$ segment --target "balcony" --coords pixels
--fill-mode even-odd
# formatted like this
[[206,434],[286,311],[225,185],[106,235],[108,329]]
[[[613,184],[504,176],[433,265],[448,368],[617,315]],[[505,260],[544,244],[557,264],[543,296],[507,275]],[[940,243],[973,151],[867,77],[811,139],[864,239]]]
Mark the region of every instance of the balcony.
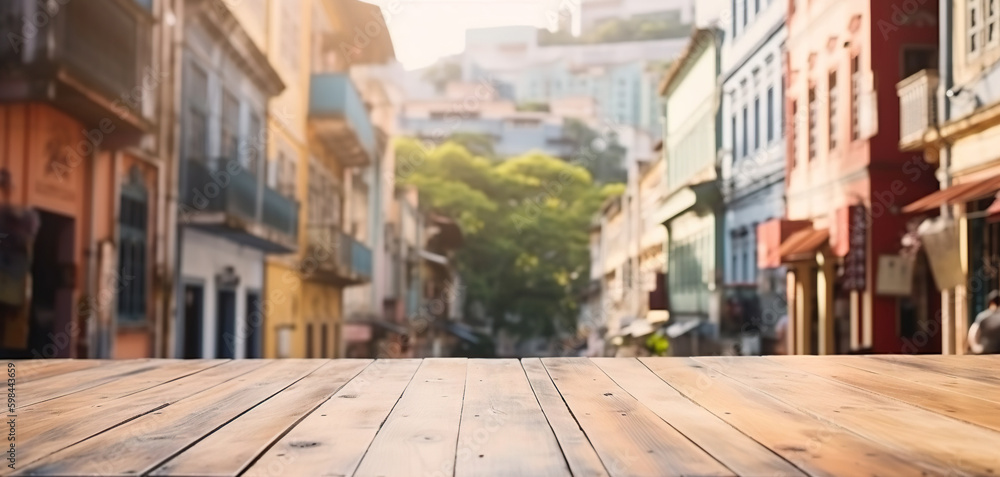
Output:
[[151,40],[153,16],[136,0],[100,0],[48,2],[33,0],[6,0],[0,3],[0,22],[16,41],[5,37],[0,46],[0,102],[16,102],[39,101],[48,103],[81,121],[88,128],[98,127],[101,122],[111,120],[116,132],[108,137],[111,147],[137,143],[143,133],[151,131],[155,90],[162,77],[150,69],[152,55]]
[[900,100],[900,136],[899,147],[903,150],[914,150],[922,148],[924,143],[924,134],[936,124],[937,110],[937,90],[939,82],[938,74],[936,70],[925,69],[905,79],[897,84],[897,93]]
[[302,264],[304,272],[313,279],[345,286],[371,282],[373,268],[371,249],[341,230],[338,224],[310,224],[306,226],[307,240],[307,252]]
[[369,165],[376,154],[376,135],[368,110],[355,86],[347,73],[318,73],[312,75],[310,85],[309,115],[310,121],[310,137],[337,158],[342,165],[349,167],[357,167]]
[[244,168],[238,161],[225,159],[202,160],[198,159],[187,159],[182,164],[184,179],[182,191],[181,223],[213,233],[241,244],[262,250],[268,253],[290,253],[297,250],[298,225],[298,203],[265,186],[256,174]]

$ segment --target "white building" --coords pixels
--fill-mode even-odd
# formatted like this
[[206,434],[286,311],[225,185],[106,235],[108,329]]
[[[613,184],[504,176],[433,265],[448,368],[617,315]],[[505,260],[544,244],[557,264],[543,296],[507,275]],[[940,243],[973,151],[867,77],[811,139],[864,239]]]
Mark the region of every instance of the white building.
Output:
[[221,25],[237,25],[228,9],[199,8],[186,10],[182,66],[179,225],[179,271],[177,275],[178,313],[173,329],[175,356],[186,358],[242,358],[263,356],[259,309],[263,298],[265,253],[289,253],[297,250],[298,214],[293,177],[285,167],[267,167],[276,161],[267,161],[264,142],[268,100],[285,88],[279,75],[241,26],[223,31]]
[[[731,0],[731,7],[736,14],[725,16],[720,23],[726,32],[721,52],[722,74],[722,135],[723,147],[722,174],[725,205],[725,281],[728,299],[740,302],[744,321],[758,321],[749,329],[760,329],[762,337],[772,337],[775,323],[762,323],[761,316],[781,316],[784,312],[784,301],[778,298],[784,290],[784,269],[758,271],[757,262],[757,225],[784,215],[785,151],[783,106],[784,90],[783,47],[787,36],[785,26],[787,2],[772,0],[751,1]],[[744,352],[755,354],[761,351],[755,335],[744,340]]]
[[626,18],[662,12],[676,12],[682,23],[691,23],[694,12],[694,0],[582,0],[579,7],[581,28],[586,29],[591,28],[603,21],[616,18]]

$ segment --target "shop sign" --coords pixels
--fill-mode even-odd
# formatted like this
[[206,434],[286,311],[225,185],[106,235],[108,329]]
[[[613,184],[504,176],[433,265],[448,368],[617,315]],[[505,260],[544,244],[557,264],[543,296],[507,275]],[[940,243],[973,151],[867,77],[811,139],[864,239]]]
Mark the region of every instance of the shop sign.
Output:
[[842,282],[845,290],[854,291],[866,290],[867,260],[867,240],[868,216],[864,205],[856,205],[849,208],[848,221],[848,237],[849,249],[844,261],[844,274]]

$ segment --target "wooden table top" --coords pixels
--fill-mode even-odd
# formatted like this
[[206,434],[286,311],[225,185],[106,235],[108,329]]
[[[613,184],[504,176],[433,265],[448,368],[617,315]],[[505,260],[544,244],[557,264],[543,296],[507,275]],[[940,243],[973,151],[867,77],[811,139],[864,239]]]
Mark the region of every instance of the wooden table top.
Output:
[[123,475],[460,476],[887,475],[1000,475],[1000,356],[831,356],[827,357],[586,359],[569,358],[473,360],[459,359],[391,360],[254,360],[16,361],[16,465],[2,471],[19,475]]

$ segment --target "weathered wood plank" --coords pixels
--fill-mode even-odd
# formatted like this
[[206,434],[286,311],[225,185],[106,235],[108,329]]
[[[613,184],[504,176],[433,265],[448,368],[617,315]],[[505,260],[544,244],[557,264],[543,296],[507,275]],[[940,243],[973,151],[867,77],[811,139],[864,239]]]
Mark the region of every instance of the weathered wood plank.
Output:
[[346,476],[353,475],[366,451],[420,365],[420,360],[377,360],[349,382],[331,398],[296,425],[246,470],[244,477],[285,475],[304,476],[317,475],[332,476],[341,475]]
[[966,423],[881,396],[865,392],[838,382],[809,373],[804,373],[763,358],[742,359],[736,366],[725,366],[719,358],[696,358],[698,362],[705,364],[730,377],[762,391],[806,412],[834,422],[866,438],[896,448],[906,459],[936,467],[936,473],[969,472],[976,475],[996,472],[1000,467],[1000,453],[995,452],[1000,441],[1000,433]]
[[22,414],[23,419],[18,422],[18,466],[23,467],[57,451],[133,419],[169,405],[184,398],[211,388],[264,366],[266,361],[231,361],[170,383],[124,397],[103,402],[95,402],[88,406],[69,410],[62,409],[48,410],[36,408]]
[[[987,391],[991,394],[1000,393],[1000,373],[995,372],[1000,364],[1000,356],[933,356],[883,355],[867,356],[866,359],[889,362],[902,366],[901,370],[907,367],[928,372],[963,378],[976,383],[974,392],[978,394],[979,390]],[[973,384],[970,382],[965,380],[965,384]]]
[[614,383],[608,376],[589,360],[566,358],[544,358],[542,362],[562,396],[612,476],[712,475],[733,475],[730,471]]
[[106,360],[62,359],[40,359],[36,360],[17,360],[13,361],[15,365],[16,377],[20,382],[35,381],[54,376],[94,367],[107,363]]
[[772,451],[725,422],[707,410],[688,399],[654,375],[649,369],[636,359],[604,358],[592,358],[594,362],[618,385],[661,418],[738,475],[804,475],[801,471]]
[[[860,361],[874,361],[855,358],[846,360],[830,359],[814,359],[820,357],[774,357],[773,359],[784,366],[834,379],[857,388],[905,402],[921,408],[995,430],[1000,432],[1000,403],[926,385],[917,381],[917,372],[880,373],[866,369],[853,367],[850,364]],[[949,377],[940,375],[943,380]]]
[[357,469],[355,476],[423,476],[453,475],[467,366],[467,359],[425,359],[372,443]]
[[21,389],[19,405],[25,407],[41,402],[88,389],[107,383],[123,379],[135,374],[153,370],[165,363],[145,359],[141,360],[113,361],[97,366],[74,371],[70,376],[59,374],[37,380],[25,382]]
[[327,362],[318,369],[209,435],[153,471],[151,475],[164,475],[236,476],[273,443],[301,419],[328,399],[345,384],[370,364],[372,360],[335,360]]
[[[828,356],[829,361],[856,368],[900,379],[934,388],[1000,403],[1000,394],[995,386],[973,379],[941,373],[912,366],[908,366],[888,360],[882,360],[856,357],[852,356]],[[1000,369],[1000,361],[997,361],[995,366]]]
[[529,475],[570,476],[566,461],[557,457],[561,455],[560,447],[534,395],[519,362],[514,359],[497,359],[491,360],[475,359],[469,361],[461,419],[455,468],[455,477]]
[[544,367],[540,359],[536,358],[523,358],[521,363],[537,399],[557,439],[567,463],[574,476],[579,477],[602,477],[608,474],[592,445],[582,430],[579,424],[573,417]]
[[[837,425],[835,421],[817,418],[728,377],[711,368],[687,358],[640,358],[641,362],[668,384],[693,401],[755,440],[768,447],[804,471],[814,476],[869,475],[925,475],[928,469],[898,455],[897,450],[859,436]],[[738,360],[729,360],[730,366],[738,366]]]
[[150,370],[136,374],[126,379],[121,379],[104,383],[88,389],[84,392],[79,392],[63,395],[59,397],[22,407],[22,410],[34,412],[38,411],[48,413],[65,413],[81,407],[86,407],[99,402],[109,401],[151,388],[169,383],[173,381],[205,370],[209,368],[223,364],[227,360],[181,360],[165,362]]
[[154,411],[50,455],[17,473],[27,475],[130,475],[146,473],[209,433],[315,370],[324,362],[316,360],[289,360],[269,363],[260,369],[179,401],[158,411]]

